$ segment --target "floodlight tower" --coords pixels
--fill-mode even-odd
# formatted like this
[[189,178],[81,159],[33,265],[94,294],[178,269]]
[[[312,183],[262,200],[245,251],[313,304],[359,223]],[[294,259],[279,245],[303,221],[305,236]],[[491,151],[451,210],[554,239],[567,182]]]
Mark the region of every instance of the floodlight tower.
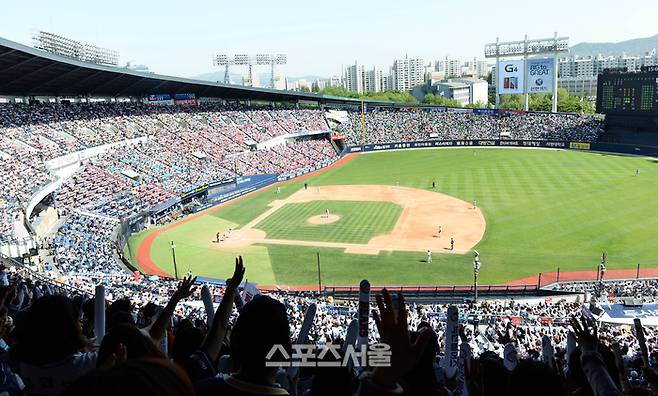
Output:
[[216,66],[222,66],[225,68],[224,79],[224,84],[228,84],[230,83],[229,74],[229,69],[230,65],[233,65],[233,59],[231,58],[226,54],[217,54],[213,60],[213,65]]
[[256,54],[254,57],[246,54],[237,54],[232,57],[225,54],[218,54],[213,60],[213,64],[216,66],[223,66],[225,69],[224,83],[229,84],[229,66],[233,65],[244,66],[248,66],[248,74],[249,86],[253,86],[253,65],[270,65],[271,69],[271,86],[274,87],[274,69],[275,65],[283,65],[287,63],[287,56],[284,54]]
[[32,33],[32,36],[34,48],[49,52],[58,55],[86,62],[103,65],[117,66],[119,59],[119,52],[117,51],[104,48],[68,38],[57,34],[43,31],[36,31]]
[[270,65],[271,69],[271,88],[274,88],[274,75],[275,65],[283,65],[287,64],[287,56],[284,54],[256,54],[256,65]]
[[243,66],[248,66],[248,72],[249,86],[253,86],[252,60],[250,56],[246,54],[236,54],[235,56],[234,54],[233,64]]

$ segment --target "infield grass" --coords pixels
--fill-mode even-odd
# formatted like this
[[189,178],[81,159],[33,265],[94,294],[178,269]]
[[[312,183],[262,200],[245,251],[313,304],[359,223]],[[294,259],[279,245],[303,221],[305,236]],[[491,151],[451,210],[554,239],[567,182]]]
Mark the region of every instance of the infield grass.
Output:
[[[402,211],[401,207],[391,202],[359,201],[325,201],[319,200],[302,203],[288,203],[260,222],[254,227],[266,231],[267,239],[278,239],[356,243],[367,243],[372,237],[390,232],[395,225]],[[325,214],[325,209],[330,209],[330,214],[339,216],[338,220],[329,224],[312,224],[307,221],[310,217]]]
[[[461,148],[392,151],[360,155],[344,165],[306,180],[309,185],[379,184],[404,186],[430,190],[432,181],[437,182],[437,191],[471,202],[476,199],[487,221],[484,239],[476,246],[482,262],[480,283],[500,283],[548,271],[594,270],[604,250],[608,252],[608,269],[658,266],[658,161],[646,158],[585,152],[529,149],[485,149]],[[424,252],[382,252],[377,255],[346,254],[340,249],[298,246],[258,245],[244,251],[249,278],[261,284],[317,285],[317,252],[321,256],[323,284],[358,284],[360,279],[367,278],[374,284],[469,284],[472,280],[472,254],[459,255],[435,252],[432,265],[423,264]],[[165,238],[177,237],[177,255],[190,264],[194,271],[204,275],[225,278],[232,269],[232,257],[227,253],[199,246],[195,241],[206,241],[221,222],[237,227],[247,223],[266,210],[269,201],[287,197],[302,187],[302,181],[283,185],[279,195],[268,189],[179,226],[156,238],[151,254],[155,263],[168,270],[171,253]],[[136,246],[141,235],[131,239],[131,246]],[[640,176],[635,176],[636,169],[640,169]]]

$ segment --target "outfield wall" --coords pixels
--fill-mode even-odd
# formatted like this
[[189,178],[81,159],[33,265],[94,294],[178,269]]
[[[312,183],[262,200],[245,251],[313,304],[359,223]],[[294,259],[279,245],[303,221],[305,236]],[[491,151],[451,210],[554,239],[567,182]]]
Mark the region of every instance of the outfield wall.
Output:
[[407,149],[428,148],[455,147],[504,147],[537,148],[571,149],[585,151],[594,151],[636,155],[658,157],[658,147],[652,146],[631,145],[610,143],[563,141],[521,140],[493,139],[464,139],[460,140],[429,140],[406,142],[397,142],[348,146],[341,152],[341,156],[353,153],[366,152]]

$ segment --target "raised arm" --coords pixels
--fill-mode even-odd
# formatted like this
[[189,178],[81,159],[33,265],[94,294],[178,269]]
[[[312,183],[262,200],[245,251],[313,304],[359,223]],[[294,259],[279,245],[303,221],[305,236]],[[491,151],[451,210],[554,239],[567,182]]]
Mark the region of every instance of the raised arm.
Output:
[[239,286],[244,276],[245,270],[241,256],[235,260],[235,267],[233,275],[227,283],[224,295],[216,311],[210,328],[201,346],[201,350],[205,352],[209,359],[214,362],[217,358],[219,354],[223,340],[227,331],[229,319],[232,311],[234,299]]
[[579,322],[574,316],[570,321],[580,348],[581,348],[581,365],[584,373],[590,385],[592,392],[597,396],[604,396],[621,395],[607,370],[602,358],[598,350],[598,330],[594,323],[589,324],[583,316]]
[[183,279],[178,288],[151,327],[149,333],[150,337],[157,343],[163,338],[178,303],[183,299],[192,295],[192,287],[196,281],[196,277],[192,278],[191,276],[183,278]]

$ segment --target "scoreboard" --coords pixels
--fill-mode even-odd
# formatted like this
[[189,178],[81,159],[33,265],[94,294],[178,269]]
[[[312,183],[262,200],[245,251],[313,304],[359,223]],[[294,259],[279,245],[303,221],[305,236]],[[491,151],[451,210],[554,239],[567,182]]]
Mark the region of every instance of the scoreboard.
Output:
[[598,113],[615,115],[648,116],[658,116],[658,68],[649,67],[638,73],[606,73],[598,75],[597,90],[597,103],[596,107]]

